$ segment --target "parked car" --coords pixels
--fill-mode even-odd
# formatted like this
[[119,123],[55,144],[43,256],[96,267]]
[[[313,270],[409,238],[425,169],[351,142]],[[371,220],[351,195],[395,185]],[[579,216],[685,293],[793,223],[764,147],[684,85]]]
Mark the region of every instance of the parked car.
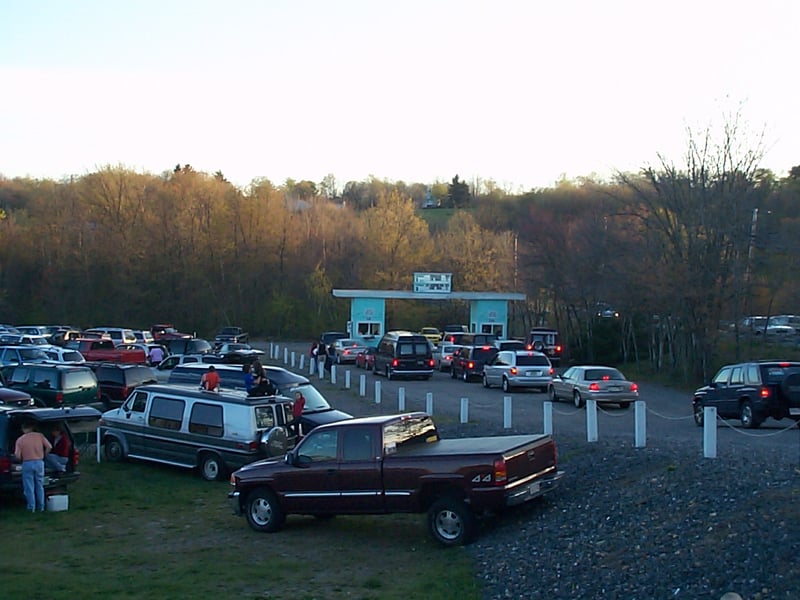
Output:
[[218,355],[224,363],[235,364],[250,364],[255,360],[260,358],[264,355],[264,351],[254,348],[247,343],[224,342],[215,345],[214,350],[214,354]]
[[6,386],[4,377],[0,371],[0,405],[23,407],[28,406],[34,406],[34,401],[32,397],[29,393],[22,391],[13,389]]
[[115,327],[93,327],[86,330],[84,333],[88,332],[101,333],[107,334],[111,339],[115,345],[136,343],[137,341],[136,337],[132,329]]
[[510,350],[528,350],[527,346],[525,342],[521,340],[495,340],[494,345],[499,351]]
[[494,357],[498,352],[497,348],[492,345],[484,345],[480,346],[462,346],[454,353],[451,368],[451,378],[461,378],[465,383],[475,379],[482,379],[484,365]]
[[434,361],[434,367],[438,370],[443,372],[451,370],[453,358],[456,351],[460,346],[448,343],[440,343],[433,352],[432,354]]
[[46,325],[20,325],[15,327],[19,334],[28,335],[33,335],[42,336],[48,339],[48,344],[50,336],[56,332],[56,328],[54,326]]
[[488,388],[494,385],[500,386],[504,392],[509,393],[515,388],[536,387],[542,392],[547,392],[553,378],[554,370],[547,356],[539,352],[524,350],[501,350],[483,366],[483,386]]
[[442,338],[442,334],[437,327],[424,327],[420,329],[420,334],[424,336],[429,340],[435,345],[438,345]]
[[25,363],[38,363],[47,361],[48,357],[42,348],[37,346],[19,345],[7,345],[5,346],[0,346],[0,365],[4,366]]
[[434,363],[429,340],[422,335],[402,330],[394,330],[386,333],[381,339],[377,347],[374,360],[373,373],[384,375],[389,379],[402,377],[428,379],[432,376]]
[[785,418],[800,420],[800,361],[763,360],[723,366],[715,375],[709,384],[696,390],[693,395],[693,413],[696,424],[701,427],[704,423],[704,409],[707,405],[716,407],[718,416],[724,419],[738,418],[744,428],[757,428],[768,416],[777,420]]
[[554,366],[559,366],[563,352],[563,346],[561,345],[558,330],[545,327],[535,327],[530,330],[526,342],[526,349],[528,349],[542,352],[546,354]]
[[29,393],[34,399],[37,405],[54,407],[90,404],[100,400],[100,392],[96,377],[93,371],[85,365],[57,364],[20,364],[3,367],[3,374],[8,386]]
[[198,338],[181,338],[165,339],[162,336],[158,341],[167,348],[169,354],[209,354],[213,353],[213,347],[207,340]]
[[163,343],[163,341],[171,339],[188,339],[194,337],[192,334],[179,332],[172,324],[166,323],[160,323],[152,326],[150,331],[153,335],[155,340]]
[[[120,407],[103,413],[99,432],[106,459],[113,462],[132,458],[197,469],[202,477],[209,481],[224,479],[230,471],[261,458],[283,455],[295,442],[287,427],[292,418],[291,401],[287,398],[249,397],[241,391],[202,391],[184,386],[144,385],[135,389]],[[159,443],[147,443],[156,439]]]
[[336,331],[328,331],[322,333],[320,337],[320,341],[324,344],[326,348],[337,339],[341,339],[350,337],[347,333]]
[[49,346],[43,349],[49,360],[54,362],[79,364],[85,362],[85,358],[79,351],[67,348],[56,346]]
[[80,476],[78,469],[79,457],[77,435],[86,435],[95,430],[101,412],[91,407],[43,408],[19,407],[0,405],[0,472],[0,494],[11,496],[22,496],[22,465],[12,460],[16,440],[22,434],[21,425],[26,421],[34,423],[36,429],[46,435],[56,426],[68,440],[69,454],[66,466],[66,472],[57,474],[46,468],[44,482],[45,494],[64,493],[68,485],[77,481]]
[[374,360],[376,348],[374,347],[366,347],[356,355],[355,367],[358,368],[368,370],[373,370],[374,366]]
[[138,343],[141,343],[149,345],[155,343],[155,338],[151,331],[147,330],[133,330],[134,335]]
[[[277,389],[279,394],[288,398],[293,398],[296,391],[300,391],[306,400],[301,419],[301,430],[303,434],[322,424],[352,418],[349,414],[333,408],[319,391],[311,383],[309,379],[281,367],[269,365],[264,365],[264,371],[269,379]],[[167,382],[174,384],[199,386],[201,377],[207,370],[207,366],[199,364],[186,364],[174,367]],[[241,367],[234,365],[224,365],[215,365],[216,370],[220,377],[220,387],[224,390],[245,391],[244,376]]]
[[366,347],[359,340],[348,338],[341,338],[333,341],[333,346],[335,354],[334,361],[339,364],[355,363],[358,353],[366,350]]
[[222,328],[216,336],[215,339],[215,344],[220,344],[229,342],[246,344],[249,340],[249,335],[242,327],[228,326]]
[[577,408],[585,406],[587,400],[594,400],[599,404],[617,404],[622,408],[626,408],[639,398],[638,389],[638,384],[630,381],[616,368],[599,365],[570,366],[562,375],[555,374],[549,387],[548,393],[551,401],[558,401],[562,399],[571,400]]
[[[203,364],[207,370],[207,365],[212,364],[216,365],[220,364],[224,364],[221,357],[215,354],[174,354],[168,356],[153,368],[159,381],[167,380],[172,370],[180,365],[197,364]],[[241,368],[237,371],[241,374]]]
[[159,383],[152,368],[142,365],[102,362],[104,363],[86,363],[94,371],[100,391],[100,400],[106,408],[121,405],[134,389],[138,386]]

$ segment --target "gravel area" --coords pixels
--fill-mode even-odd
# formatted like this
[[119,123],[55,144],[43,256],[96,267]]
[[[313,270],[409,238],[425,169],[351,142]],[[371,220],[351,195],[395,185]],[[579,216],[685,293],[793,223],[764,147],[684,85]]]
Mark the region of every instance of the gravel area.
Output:
[[[745,599],[800,598],[800,440],[797,452],[790,456],[769,450],[741,451],[716,459],[703,459],[701,449],[674,444],[635,449],[629,441],[588,443],[580,439],[558,439],[561,468],[565,471],[560,488],[543,498],[513,510],[498,518],[483,519],[478,539],[466,549],[473,555],[487,599],[525,598],[616,599],[718,599],[731,592]],[[444,437],[472,435],[468,430],[442,430]]]

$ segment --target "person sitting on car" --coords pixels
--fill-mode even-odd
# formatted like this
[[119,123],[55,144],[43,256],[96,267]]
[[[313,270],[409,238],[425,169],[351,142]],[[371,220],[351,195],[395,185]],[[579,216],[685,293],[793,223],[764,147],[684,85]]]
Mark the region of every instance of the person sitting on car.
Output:
[[210,391],[219,391],[220,379],[220,375],[216,371],[215,365],[209,365],[208,371],[201,377],[201,388]]

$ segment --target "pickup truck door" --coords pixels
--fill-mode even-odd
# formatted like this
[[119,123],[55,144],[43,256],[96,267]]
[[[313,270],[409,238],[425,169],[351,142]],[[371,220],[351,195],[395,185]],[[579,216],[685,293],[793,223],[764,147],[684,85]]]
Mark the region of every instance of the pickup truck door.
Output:
[[377,456],[377,445],[374,430],[367,427],[343,427],[312,431],[298,449],[299,454],[311,459],[310,465],[295,468],[282,473],[277,488],[289,512],[304,512],[318,514],[330,513],[341,514],[383,510],[381,463]]

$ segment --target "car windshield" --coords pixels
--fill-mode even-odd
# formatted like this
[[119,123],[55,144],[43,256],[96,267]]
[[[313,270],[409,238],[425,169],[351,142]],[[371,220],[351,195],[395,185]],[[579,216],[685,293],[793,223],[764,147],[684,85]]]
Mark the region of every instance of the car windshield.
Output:
[[327,410],[332,408],[328,402],[316,388],[310,383],[292,385],[287,388],[282,389],[281,393],[290,398],[293,398],[296,391],[301,391],[306,400],[304,412],[313,412]]

